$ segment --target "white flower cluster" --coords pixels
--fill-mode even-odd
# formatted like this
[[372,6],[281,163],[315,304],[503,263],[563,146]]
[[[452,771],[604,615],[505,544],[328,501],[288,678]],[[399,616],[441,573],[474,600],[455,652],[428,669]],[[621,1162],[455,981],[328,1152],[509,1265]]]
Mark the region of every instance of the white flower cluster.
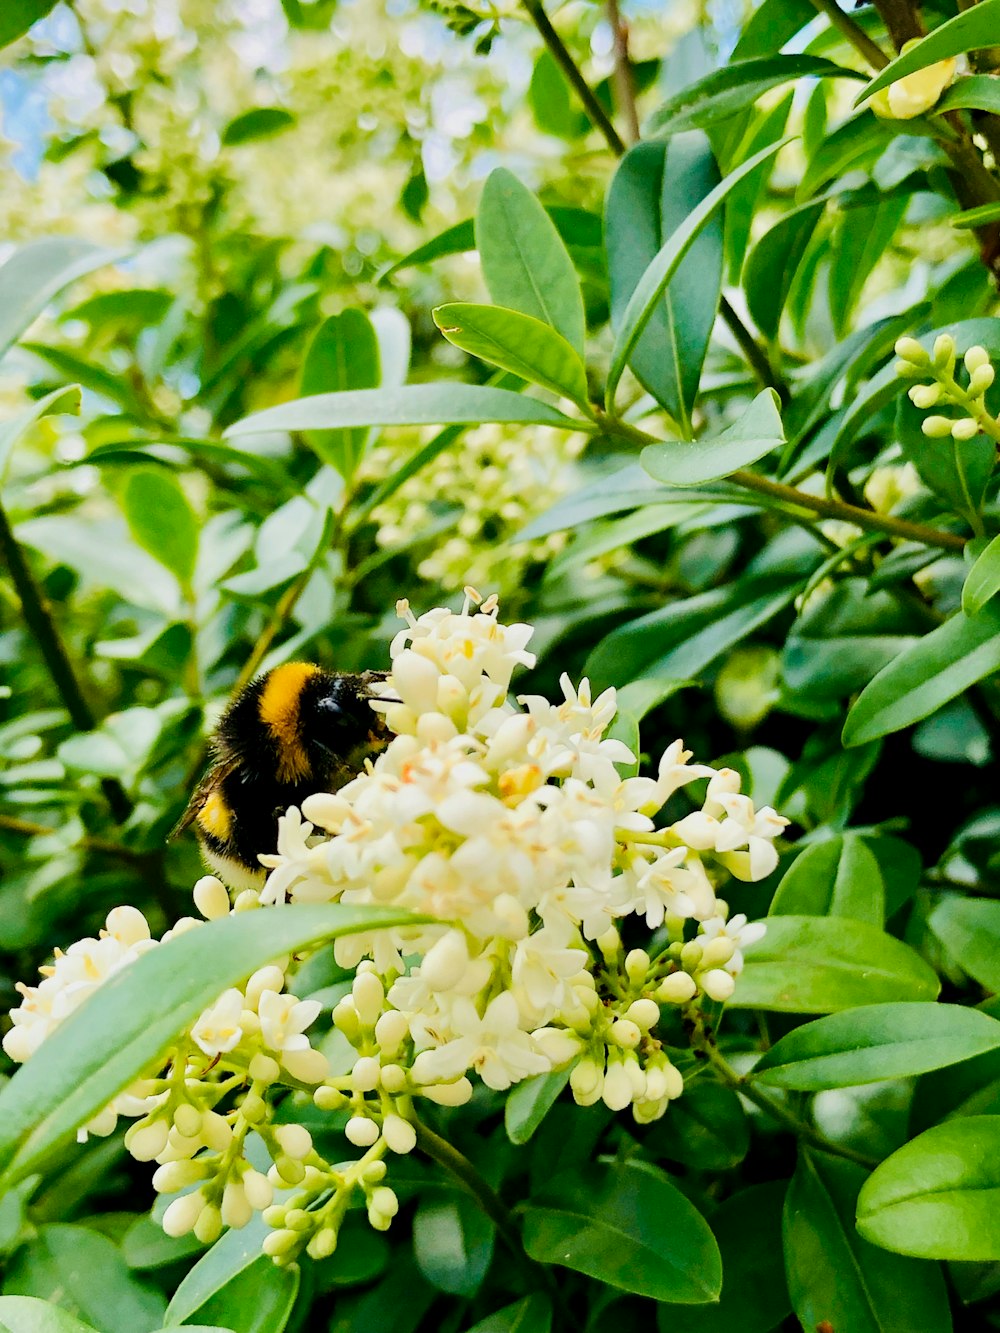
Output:
[[[387,1228],[399,1205],[385,1178],[387,1154],[409,1153],[419,1142],[418,1104],[461,1105],[473,1095],[473,1076],[499,1092],[530,1076],[564,1070],[577,1103],[628,1109],[641,1124],[659,1118],[684,1087],[664,1044],[661,1006],[693,1009],[732,997],[746,948],[764,933],[715,894],[721,878],[760,879],[778,864],[774,841],[788,821],[742,794],[736,772],[692,763],[680,740],[665,749],[654,777],[622,777],[617,766],[636,762],[626,745],[606,734],[616,709],[613,689],[593,698],[586,680],[576,690],[565,676],[560,704],[535,695],[507,698],[514,668],[532,663],[529,625],[499,623],[496,602],[469,590],[461,613],[438,608],[417,618],[400,602],[407,626],[391,644],[392,670],[379,707],[394,738],[364,772],[337,793],[315,793],[280,819],[276,854],[260,857],[270,872],[261,892],[243,890],[233,908],[223,883],[208,875],[195,887],[195,903],[204,918],[295,902],[397,905],[435,919],[434,924],[371,931],[335,941],[335,959],[355,973],[350,993],[335,1005],[332,1022],[354,1052],[335,1072],[305,1034],[322,1007],[285,991],[287,959],[259,970],[241,987],[228,989],[178,1038],[166,1068],[138,1082],[88,1128],[109,1133],[119,1113],[139,1117],[125,1138],[134,1157],[159,1163],[153,1185],[164,1193],[186,1190],[167,1210],[163,1225],[173,1235],[192,1230],[205,1242],[261,1210],[272,1230],[263,1248],[279,1262],[332,1253],[343,1214],[359,1190],[374,1227]],[[3,1045],[13,1060],[27,1059],[60,1020],[113,972],[156,944],[141,913],[121,907],[110,914],[105,934],[70,946],[36,988],[26,988]],[[272,1122],[275,1084],[311,1091],[319,1110],[349,1112],[344,1134],[363,1156],[334,1166],[319,1156],[304,1126]],[[669,821],[653,819],[679,790],[705,780],[702,803]],[[274,1163],[266,1176],[250,1166],[244,1144],[251,1131],[263,1141]],[[647,947],[625,947],[621,931],[640,934]],[[186,917],[173,933],[200,924]],[[275,1202],[274,1189],[298,1192]]]
[[933,439],[952,438],[958,441],[969,441],[982,432],[1000,443],[1000,424],[986,405],[985,396],[997,377],[988,350],[980,345],[970,347],[963,357],[968,384],[962,385],[956,377],[957,353],[955,342],[951,335],[944,333],[936,338],[932,352],[928,353],[917,340],[905,336],[894,345],[897,355],[896,372],[901,378],[918,379],[932,378],[930,384],[914,384],[908,391],[909,398],[918,409],[927,410],[941,405],[959,409],[958,418],[934,414],[925,418],[922,424],[923,435]]

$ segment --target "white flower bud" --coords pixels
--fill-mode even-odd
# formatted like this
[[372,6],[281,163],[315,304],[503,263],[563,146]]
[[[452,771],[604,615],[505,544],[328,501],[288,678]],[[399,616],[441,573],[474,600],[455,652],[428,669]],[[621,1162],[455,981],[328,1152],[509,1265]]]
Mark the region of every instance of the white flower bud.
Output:
[[579,1037],[563,1029],[551,1027],[537,1029],[531,1034],[534,1045],[551,1063],[554,1068],[561,1068],[575,1058],[582,1048],[582,1043]]
[[634,1023],[644,1032],[649,1030],[659,1021],[660,1015],[659,1007],[654,1000],[647,998],[642,998],[632,1003],[626,1012],[626,1017]]
[[437,710],[456,720],[464,716],[469,707],[469,694],[462,682],[456,677],[446,673],[440,677],[437,685],[436,696]]
[[329,1063],[325,1055],[319,1050],[309,1049],[282,1052],[281,1063],[284,1069],[294,1078],[302,1082],[310,1084],[320,1083],[329,1074]]
[[399,1209],[398,1197],[390,1187],[382,1186],[373,1190],[370,1203],[380,1214],[391,1219],[398,1213]]
[[626,1108],[633,1099],[632,1083],[626,1070],[621,1063],[610,1064],[604,1078],[602,1098],[606,1106],[613,1111],[620,1111]]
[[634,1056],[625,1060],[623,1067],[630,1083],[633,1101],[641,1100],[646,1095],[647,1087],[646,1074]]
[[361,1026],[370,1028],[374,1026],[383,1009],[385,998],[384,989],[380,980],[373,972],[359,972],[352,985],[352,996]]
[[265,1208],[262,1212],[262,1219],[266,1225],[272,1228],[279,1229],[283,1227],[287,1210],[285,1206],[280,1204],[274,1204]]
[[649,970],[650,960],[648,953],[644,950],[638,948],[630,951],[626,956],[624,965],[627,976],[633,985],[639,986],[644,982]]
[[152,1178],[153,1188],[159,1193],[174,1193],[206,1178],[211,1173],[211,1165],[206,1161],[185,1160],[168,1162],[158,1167]]
[[379,1084],[381,1069],[379,1060],[372,1056],[366,1056],[358,1059],[354,1064],[351,1075],[351,1085],[354,1091],[363,1092],[373,1091]]
[[307,1157],[312,1150],[312,1139],[308,1130],[303,1126],[296,1124],[285,1124],[275,1127],[274,1134],[283,1154],[298,1161]]
[[917,408],[925,410],[934,406],[940,401],[942,390],[940,385],[935,383],[928,385],[921,384],[912,386],[908,392],[909,398]]
[[205,1206],[205,1197],[201,1190],[196,1190],[173,1201],[166,1209],[161,1224],[166,1235],[176,1238],[187,1234],[193,1230]]
[[940,334],[935,341],[932,354],[934,366],[939,369],[947,366],[955,355],[955,346],[954,339],[948,334]]
[[230,1180],[226,1185],[224,1190],[221,1208],[221,1219],[226,1226],[236,1229],[240,1229],[248,1224],[253,1215],[253,1208],[242,1183]]
[[351,997],[345,996],[337,1003],[332,1012],[332,1018],[334,1025],[353,1045],[360,1035],[360,1021],[357,1009]]
[[953,423],[951,419],[937,415],[924,418],[921,427],[922,433],[929,438],[944,438],[951,435]]
[[500,934],[505,938],[512,941],[518,941],[526,937],[530,930],[530,923],[527,911],[519,901],[511,894],[501,894],[493,901],[493,912],[498,921]]
[[445,933],[428,951],[420,964],[420,975],[433,991],[447,991],[457,985],[464,975],[469,963],[468,947],[464,932],[456,928]]
[[411,1152],[416,1145],[416,1134],[413,1125],[398,1114],[390,1113],[384,1119],[382,1130],[387,1146],[395,1153],[404,1154]]
[[430,745],[446,743],[459,733],[453,719],[439,712],[431,712],[423,714],[417,718],[415,731],[418,739],[425,745]]
[[966,441],[970,440],[979,433],[979,427],[976,421],[971,418],[964,418],[955,422],[951,428],[951,434],[954,439],[960,441]]
[[665,1003],[676,1004],[684,1004],[690,1001],[697,993],[697,984],[688,972],[676,972],[661,980],[656,992],[658,999]]
[[375,1039],[381,1051],[390,1058],[396,1054],[409,1035],[409,1025],[407,1017],[398,1010],[387,1010],[380,1016],[375,1025]]
[[282,1258],[292,1252],[300,1242],[298,1233],[291,1230],[283,1229],[273,1232],[264,1238],[261,1247],[264,1253],[273,1258]]
[[106,927],[109,935],[126,945],[133,945],[150,938],[150,929],[145,917],[139,910],[132,906],[124,905],[113,909],[107,914]]
[[667,1080],[667,1096],[672,1100],[680,1097],[684,1089],[684,1080],[682,1074],[673,1064],[667,1063],[664,1068],[664,1072]]
[[367,1213],[368,1221],[372,1228],[377,1231],[385,1231],[389,1229],[392,1219],[379,1212],[375,1207],[369,1206]]
[[133,1125],[125,1134],[125,1145],[131,1155],[138,1161],[151,1161],[158,1157],[166,1146],[168,1137],[169,1127],[167,1120],[161,1117],[153,1121],[146,1121]]
[[273,1198],[273,1188],[266,1175],[250,1167],[245,1171],[242,1178],[242,1184],[247,1198],[252,1208],[258,1211],[262,1211],[270,1206]]
[[735,989],[735,980],[728,972],[718,969],[712,969],[699,977],[702,990],[712,999],[718,1002],[725,1002],[731,997]]
[[377,1159],[368,1163],[363,1170],[362,1175],[362,1180],[370,1184],[374,1184],[379,1182],[384,1179],[387,1173],[388,1169],[386,1162],[381,1159]]
[[240,1113],[245,1120],[252,1124],[259,1124],[267,1118],[267,1106],[261,1097],[256,1092],[247,1092],[239,1106]]
[[628,1019],[619,1018],[612,1024],[610,1035],[612,1040],[621,1047],[630,1049],[636,1047],[639,1043],[642,1035],[640,1029],[636,1023]]
[[423,1086],[419,1090],[420,1095],[437,1104],[448,1107],[453,1107],[466,1104],[471,1098],[473,1094],[473,1088],[469,1079],[463,1076],[454,1082],[450,1083]]
[[964,357],[964,365],[971,376],[978,370],[990,364],[991,360],[990,355],[986,348],[981,345],[974,345],[967,350]]
[[991,364],[977,369],[970,378],[969,393],[974,397],[978,397],[985,393],[993,384],[995,377],[995,371]]
[[215,1111],[206,1111],[203,1116],[202,1129],[202,1137],[209,1148],[215,1152],[225,1152],[230,1145],[233,1135],[232,1129],[227,1119]]
[[700,964],[704,946],[700,939],[693,939],[683,945],[680,956],[682,964],[685,968],[696,967]]
[[372,1120],[363,1116],[353,1116],[348,1121],[345,1127],[344,1132],[349,1142],[358,1147],[370,1147],[377,1141],[380,1135],[378,1125]]
[[621,938],[616,928],[612,926],[600,936],[595,941],[605,961],[611,963],[616,958],[621,947]]
[[918,366],[925,366],[929,364],[930,358],[927,352],[916,339],[909,336],[904,336],[897,340],[894,348],[896,355],[905,361]]
[[326,1111],[333,1111],[341,1109],[349,1099],[339,1090],[322,1084],[313,1092],[313,1100],[318,1109]]
[[[603,1068],[597,1061],[590,1057],[585,1057],[575,1066],[570,1075],[570,1087],[579,1101],[581,1097],[597,1099],[600,1095],[603,1086],[604,1074]],[[581,1104],[591,1104],[589,1101]]]
[[721,967],[730,961],[736,949],[734,941],[725,936],[715,936],[706,943],[704,947],[700,966],[705,970]]
[[205,875],[197,881],[193,890],[193,897],[196,908],[207,920],[219,919],[230,914],[230,898],[227,890],[221,881],[213,875]]
[[245,1004],[248,1009],[256,1011],[259,1000],[264,991],[271,991],[279,993],[283,990],[285,977],[283,970],[275,965],[269,965],[253,973],[247,983],[245,990]]
[[328,1257],[334,1253],[338,1240],[337,1232],[333,1227],[323,1226],[313,1235],[307,1245],[307,1253],[315,1260],[320,1260]]
[[282,1156],[268,1171],[268,1179],[275,1188],[286,1188],[300,1184],[305,1179],[306,1169],[300,1161],[289,1157]]
[[389,1064],[382,1067],[380,1081],[384,1090],[391,1095],[397,1095],[403,1092],[407,1085],[407,1071],[397,1064]]
[[285,1228],[299,1232],[311,1229],[313,1219],[311,1214],[306,1210],[301,1208],[291,1208],[286,1212]]
[[339,795],[328,793],[315,793],[306,797],[301,803],[300,808],[304,819],[315,826],[329,832],[337,831],[350,808],[349,804]]
[[280,1067],[277,1061],[262,1052],[258,1052],[250,1061],[248,1068],[249,1075],[253,1081],[268,1085],[275,1083],[280,1077]]
[[237,896],[233,904],[233,912],[238,913],[260,907],[259,891],[252,889],[247,889],[240,892]]
[[173,1115],[173,1122],[179,1134],[186,1138],[192,1139],[201,1136],[203,1121],[203,1112],[189,1103],[182,1103],[175,1108]]

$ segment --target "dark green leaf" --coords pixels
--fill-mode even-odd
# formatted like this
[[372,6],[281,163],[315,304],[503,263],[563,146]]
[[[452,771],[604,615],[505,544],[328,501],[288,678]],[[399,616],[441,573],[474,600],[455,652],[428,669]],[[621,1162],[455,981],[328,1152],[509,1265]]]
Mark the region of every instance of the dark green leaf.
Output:
[[722,1171],[734,1169],[746,1156],[749,1146],[749,1127],[743,1105],[734,1090],[706,1076],[696,1079],[685,1087],[684,1095],[671,1105],[669,1115],[654,1125],[644,1141],[652,1154],[701,1171]]
[[436,1288],[452,1295],[472,1297],[481,1285],[492,1260],[494,1244],[494,1226],[474,1201],[464,1193],[442,1198],[423,1199],[413,1220],[413,1238],[414,1252],[421,1274]]
[[797,1013],[824,1013],[884,1002],[933,1000],[941,987],[937,977],[921,957],[906,945],[869,924],[844,918],[800,916],[776,916],[768,919],[766,937],[749,948],[731,1006]]
[[237,1333],[282,1333],[298,1288],[298,1271],[294,1268],[279,1268],[261,1252],[262,1241],[270,1230],[257,1215],[244,1229],[229,1231],[191,1267],[177,1288],[167,1309],[165,1323],[185,1324],[196,1315],[201,1323],[222,1320]]
[[538,400],[508,390],[467,384],[442,382],[389,389],[358,390],[299,399],[252,414],[231,426],[225,434],[232,437],[280,431],[338,429],[346,427],[469,424],[492,422],[553,425],[568,430],[590,429],[589,423],[578,423]]
[[533,317],[555,328],[582,357],[585,343],[585,323],[583,301],[579,283],[572,261],[550,217],[535,196],[508,170],[499,167],[490,174],[484,186],[475,223],[475,238],[486,283],[494,303]]
[[948,110],[961,109],[976,109],[1000,115],[1000,81],[992,74],[975,74],[970,76],[958,78],[945,92],[934,108],[934,114],[942,114]]
[[278,107],[261,107],[249,110],[232,119],[223,129],[221,138],[224,146],[233,146],[273,136],[295,124],[295,117],[285,109]]
[[844,727],[843,740],[845,746],[855,746],[899,730],[925,718],[980,680],[1000,669],[1000,615],[988,607],[972,618],[959,612],[903,652],[879,672],[854,703]]
[[885,914],[885,890],[878,862],[864,840],[857,834],[847,833],[809,846],[797,857],[781,880],[770,908],[770,915],[801,915],[845,917],[882,927]]
[[939,61],[971,51],[994,46],[1000,29],[1000,0],[982,0],[982,2],[946,21],[904,54],[891,61],[866,87],[856,100],[856,105],[865,101],[879,90],[904,77]]
[[980,552],[966,578],[962,592],[962,608],[967,617],[975,616],[1000,589],[1000,536],[996,536]]
[[997,1220],[1000,1197],[1000,1116],[967,1116],[934,1126],[895,1152],[874,1171],[862,1189],[857,1204],[857,1229],[866,1239],[889,1250],[928,1259],[983,1261],[1000,1259],[1000,1230]]
[[328,939],[410,919],[407,914],[378,908],[291,905],[279,913],[242,913],[206,923],[151,950],[103,984],[49,1036],[40,1050],[0,1092],[0,1161],[7,1184],[25,1177],[56,1145],[61,1144],[166,1051],[172,1039],[223,991],[265,963],[285,953],[299,952]]
[[861,163],[874,161],[897,135],[894,127],[865,110],[840,124],[825,137],[811,157],[797,191],[798,199],[808,199],[827,184]]
[[860,1239],[854,1227],[855,1202],[865,1179],[864,1171],[850,1162],[811,1150],[800,1150],[799,1161],[787,1194],[784,1212],[784,1254],[792,1305],[803,1327],[810,1330],[827,1326],[841,1333],[951,1333],[952,1326],[941,1268],[889,1255]]
[[964,971],[992,992],[1000,992],[1000,902],[949,895],[935,906],[928,924]]
[[536,1292],[498,1311],[475,1324],[467,1333],[550,1333],[552,1322],[552,1310],[548,1298],[543,1294]]
[[977,1010],[951,1005],[911,1002],[875,1005],[824,1017],[793,1030],[767,1051],[751,1072],[751,1079],[770,1085],[803,1091],[817,1091],[912,1076],[969,1059],[1000,1047],[1000,1022]]
[[682,131],[708,127],[730,118],[747,109],[763,94],[793,79],[804,77],[864,78],[857,72],[816,56],[779,54],[734,61],[689,85],[669,100],[650,117],[646,133],[653,136],[671,135]]
[[705,1220],[662,1171],[633,1159],[612,1165],[592,1164],[585,1172],[571,1171],[554,1178],[533,1196],[524,1213],[524,1245],[530,1256],[539,1262],[563,1265],[615,1287],[658,1300],[669,1300],[686,1305],[716,1301],[723,1281],[719,1249]]
[[[375,330],[365,311],[350,308],[323,321],[307,351],[300,381],[301,396],[318,395],[377,389],[381,379],[380,350]],[[347,481],[351,479],[363,454],[369,433],[364,428],[323,431],[306,430],[304,435],[307,442],[322,460],[332,465]]]
[[715,438],[687,443],[672,442],[648,446],[642,450],[641,462],[644,469],[657,480],[675,486],[699,485],[719,479],[758,460],[784,443],[778,396],[773,389],[764,389],[751,403],[739,420]]
[[585,367],[578,354],[560,334],[548,324],[530,316],[496,306],[453,303],[437,307],[433,312],[435,323],[450,342],[477,357],[572,400],[586,410],[588,400],[588,391]]
[[757,243],[746,262],[744,281],[748,307],[755,321],[765,335],[773,340],[777,335],[781,315],[795,276],[817,224],[825,209],[825,200],[804,205],[785,214]]
[[[0,48],[8,45],[27,32],[34,23],[49,14],[58,0],[5,0],[0,16]],[[20,1333],[20,1330],[12,1330],[12,1333]]]
[[522,1080],[513,1087],[507,1097],[504,1110],[505,1128],[511,1142],[519,1145],[529,1141],[556,1100],[568,1083],[571,1066],[564,1069],[532,1076]]
[[763,0],[746,22],[734,50],[734,60],[744,60],[758,56],[771,55],[804,28],[815,20],[816,12],[809,0]]
[[129,472],[122,494],[125,517],[133,537],[138,544],[174,574],[183,588],[189,589],[196,564],[199,536],[199,522],[175,476],[170,472],[154,467],[138,467]]

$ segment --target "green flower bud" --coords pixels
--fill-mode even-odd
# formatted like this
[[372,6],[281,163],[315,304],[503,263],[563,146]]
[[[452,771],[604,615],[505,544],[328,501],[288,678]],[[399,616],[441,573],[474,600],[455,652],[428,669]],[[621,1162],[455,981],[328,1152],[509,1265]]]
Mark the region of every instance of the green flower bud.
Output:
[[927,352],[917,340],[909,336],[904,336],[897,340],[894,349],[897,356],[902,360],[916,366],[925,366],[929,364],[930,358]]
[[971,418],[965,418],[955,422],[952,426],[951,430],[951,434],[954,439],[958,441],[966,441],[970,440],[979,433],[979,428],[977,422]]
[[951,419],[940,416],[930,416],[923,421],[921,429],[923,434],[929,438],[938,439],[947,437],[951,435],[953,423]]
[[941,386],[937,383],[928,385],[915,385],[909,389],[908,394],[910,399],[917,408],[924,410],[931,408],[939,402],[942,392]]
[[973,372],[970,378],[969,392],[972,397],[981,397],[992,385],[995,378],[995,372],[992,365],[987,364],[979,367]]
[[954,340],[949,334],[940,334],[935,341],[933,351],[933,363],[936,369],[942,369],[948,366],[955,356],[955,345]]
[[964,357],[964,364],[971,377],[979,369],[990,365],[991,359],[989,353],[986,348],[980,345],[975,345],[968,349]]

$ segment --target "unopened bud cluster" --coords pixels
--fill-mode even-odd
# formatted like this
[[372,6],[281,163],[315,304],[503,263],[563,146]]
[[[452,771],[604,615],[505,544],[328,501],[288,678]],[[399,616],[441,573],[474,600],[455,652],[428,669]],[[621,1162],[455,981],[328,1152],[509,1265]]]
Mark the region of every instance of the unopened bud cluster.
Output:
[[[660,1118],[684,1087],[662,1037],[664,1016],[730,1000],[743,966],[743,951],[764,933],[716,895],[721,881],[762,879],[778,864],[775,841],[788,822],[770,808],[756,809],[734,770],[692,763],[680,740],[663,751],[655,777],[622,776],[618,766],[636,764],[629,747],[605,734],[617,708],[613,688],[593,699],[588,682],[562,680],[563,700],[507,696],[513,670],[534,660],[525,649],[532,627],[498,623],[496,604],[468,590],[461,613],[438,609],[417,618],[401,603],[407,626],[392,644],[392,671],[378,703],[395,738],[364,772],[337,793],[315,793],[280,819],[276,854],[260,857],[270,873],[262,890],[241,892],[232,910],[250,910],[288,901],[394,905],[433,919],[431,923],[341,936],[333,946],[335,961],[354,972],[350,990],[332,1009],[332,1023],[353,1051],[334,1071],[304,1033],[320,1014],[320,1002],[288,994],[284,966],[267,966],[225,993],[178,1040],[165,1067],[132,1088],[91,1129],[109,1133],[118,1113],[138,1117],[125,1139],[134,1157],[158,1162],[154,1186],[179,1196],[165,1212],[165,1229],[209,1241],[261,1211],[272,1230],[263,1247],[278,1263],[332,1254],[345,1211],[361,1195],[373,1228],[388,1228],[399,1204],[386,1178],[387,1162],[420,1146],[420,1108],[460,1106],[472,1097],[475,1079],[500,1092],[528,1077],[565,1069],[576,1102],[630,1111],[639,1124]],[[11,1057],[23,1060],[92,987],[155,943],[141,914],[124,907],[111,914],[103,937],[71,946],[37,988],[27,988],[4,1045]],[[294,1122],[294,1100],[274,1096],[283,1084],[341,1119],[356,1160],[331,1165],[319,1155],[307,1130]],[[208,919],[230,911],[229,893],[208,875],[195,888],[196,907]],[[265,1146],[273,1163],[266,1174],[252,1167],[246,1148],[251,1136]]]
[[918,409],[927,411],[943,406],[959,409],[959,416],[946,416],[936,413],[925,418],[922,424],[923,434],[933,439],[950,438],[966,441],[983,432],[1000,442],[1000,424],[987,407],[984,397],[995,381],[995,371],[987,349],[978,345],[969,348],[962,359],[967,383],[963,385],[956,376],[958,357],[954,339],[948,334],[941,334],[935,340],[932,351],[928,352],[916,339],[905,337],[897,341],[895,349],[898,358],[896,370],[901,379],[931,379],[929,383],[914,384],[908,391],[909,398]]

